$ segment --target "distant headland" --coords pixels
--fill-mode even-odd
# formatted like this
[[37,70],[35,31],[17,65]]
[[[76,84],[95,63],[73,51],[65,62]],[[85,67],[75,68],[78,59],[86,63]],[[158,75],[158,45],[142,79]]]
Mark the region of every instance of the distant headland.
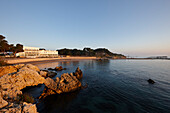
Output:
[[106,58],[119,59],[124,59],[127,57],[125,56],[124,55],[110,52],[109,50],[105,48],[101,48],[93,49],[85,47],[83,50],[73,49],[68,49],[66,48],[57,50],[59,54],[59,55],[68,56],[81,56],[96,57]]

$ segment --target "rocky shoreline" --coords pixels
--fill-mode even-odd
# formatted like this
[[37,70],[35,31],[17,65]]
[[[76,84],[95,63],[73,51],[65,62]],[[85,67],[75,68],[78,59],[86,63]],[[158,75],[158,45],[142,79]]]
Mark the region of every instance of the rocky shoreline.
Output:
[[[55,76],[57,74],[56,73],[48,71],[49,70],[40,70],[38,67],[31,64],[20,64],[18,65],[1,67],[0,70],[0,112],[5,113],[9,113],[13,112],[18,113],[37,113],[37,111],[36,104],[22,101],[19,100],[19,95],[23,95],[21,90],[29,86],[36,86],[40,84],[44,84],[45,86],[44,90],[39,99],[42,99],[49,95],[56,94],[66,93],[75,91],[76,90],[81,89],[82,86],[80,81],[78,81],[82,78],[83,74],[82,72],[78,67],[75,72],[70,74],[66,73],[62,74],[60,78],[58,76],[54,79],[50,78]],[[59,71],[61,71],[63,67],[56,67],[55,69]]]

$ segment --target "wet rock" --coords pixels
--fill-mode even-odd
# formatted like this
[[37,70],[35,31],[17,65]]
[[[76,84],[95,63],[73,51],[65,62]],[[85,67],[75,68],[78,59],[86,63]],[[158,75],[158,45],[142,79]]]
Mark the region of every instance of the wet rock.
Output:
[[50,70],[54,70],[56,69],[50,68],[47,69]]
[[149,82],[147,83],[154,84],[155,82],[155,81],[151,79],[146,80]]
[[84,86],[82,84],[81,89],[86,89],[88,86],[87,82]]
[[73,72],[74,76],[77,76],[75,77],[79,80],[83,77],[83,73],[82,72],[79,68],[80,67],[78,67],[75,72],[74,74]]

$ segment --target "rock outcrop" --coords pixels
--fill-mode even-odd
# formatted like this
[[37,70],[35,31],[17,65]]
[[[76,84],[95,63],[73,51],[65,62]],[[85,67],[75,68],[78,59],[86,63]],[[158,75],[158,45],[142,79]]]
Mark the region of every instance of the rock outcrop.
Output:
[[[69,73],[65,73],[61,75],[61,79],[57,81],[52,80],[54,79],[48,78],[46,79],[45,83],[44,83],[47,88],[48,86],[48,88],[53,90],[57,92],[55,93],[61,94],[59,93],[69,92],[73,91],[79,88],[80,86],[81,88],[81,83],[76,77],[75,75],[74,77],[72,73],[68,74]],[[57,79],[59,79],[58,77]]]
[[18,71],[16,72],[15,72],[8,74],[3,75],[0,79],[0,83],[1,91],[0,91],[3,97],[10,98],[15,98],[18,94],[22,94],[21,89],[22,89],[28,86],[34,86],[39,84],[43,84],[45,80],[44,78],[39,75],[37,71],[39,71],[38,67],[34,66],[30,64],[26,64],[28,65],[17,65],[13,67],[17,67]]
[[[67,74],[69,73],[66,73],[62,74],[60,78],[58,77],[54,80],[50,78],[56,75],[56,73],[48,71],[40,71],[38,67],[30,64],[18,64],[20,65],[8,66],[0,68],[0,112],[11,113],[37,113],[37,109],[35,104],[28,103],[21,101],[23,102],[16,103],[17,100],[19,95],[22,94],[22,89],[27,87],[28,86],[33,86],[44,83],[46,87],[40,97],[41,98],[43,98],[49,95],[54,94],[58,94],[70,92],[80,89],[82,85],[80,81],[78,81],[82,78],[83,74],[82,72],[78,67],[73,75],[73,73]],[[57,71],[60,71],[64,69],[61,67],[59,67],[54,69]]]
[[41,70],[36,66],[31,64],[27,64],[24,66],[30,69],[38,72],[39,71]]
[[73,72],[74,76],[77,76],[75,77],[79,80],[82,79],[83,75],[82,71],[78,68],[80,67],[78,67],[75,72],[74,74]]
[[25,65],[23,64],[18,64],[20,65],[10,66],[5,66],[0,68],[0,77],[6,74],[17,72],[17,70],[23,67]]
[[2,108],[8,105],[8,102],[6,101],[0,96],[0,108]]
[[41,70],[39,73],[41,76],[45,78],[50,77],[51,78],[55,76],[56,75],[58,74],[56,73],[51,71],[45,70]]
[[56,74],[57,76],[57,73],[48,71],[47,76],[45,77],[50,77],[51,78],[55,76]]
[[38,113],[37,110],[36,105],[34,104],[24,102],[23,105],[23,109],[22,113]]
[[65,70],[67,69],[65,68],[62,67],[62,66],[58,66],[53,69],[54,68],[48,68],[48,70],[60,71]]
[[39,73],[42,77],[46,78],[48,73],[49,72],[44,71],[40,71]]
[[[66,73],[62,74],[60,78],[58,77],[56,77],[56,80],[54,80],[50,78],[46,78],[45,82],[44,83],[46,87],[43,92],[39,98],[42,99],[40,98],[44,98],[49,95],[54,94],[58,94],[71,92],[77,90],[81,88],[81,82],[78,80],[81,79],[83,75],[81,70],[78,67],[75,73],[77,73],[73,75],[71,72],[70,74]],[[82,75],[79,75],[80,74]]]
[[58,71],[66,70],[66,68],[64,68],[61,66],[57,67],[55,67],[55,70]]
[[[28,86],[34,86],[39,84],[43,84],[45,82],[45,78],[41,76],[39,71],[40,71],[38,67],[30,64],[18,64],[20,65],[8,66],[0,68],[0,76],[1,74],[0,81],[0,112],[9,113],[37,113],[37,109],[35,104],[27,103],[26,102],[17,104],[16,105],[15,100],[17,100],[18,96],[18,94],[22,94],[22,89]],[[11,102],[12,100],[14,103]],[[9,100],[10,102],[8,102]]]
[[1,113],[38,113],[37,110],[36,105],[34,104],[24,102],[19,104],[14,103],[10,103],[8,107],[4,107],[4,108],[0,110]]
[[76,77],[75,75],[74,77],[72,73],[68,74],[69,73],[65,73],[61,75],[61,79],[59,83],[60,88],[62,91],[63,92],[71,92],[76,90],[81,87],[81,83]]
[[146,80],[149,82],[147,83],[154,84],[155,82],[155,81],[151,79]]
[[23,112],[22,111],[22,104],[18,104],[10,103],[9,106],[6,107],[0,110],[1,113],[25,113]]

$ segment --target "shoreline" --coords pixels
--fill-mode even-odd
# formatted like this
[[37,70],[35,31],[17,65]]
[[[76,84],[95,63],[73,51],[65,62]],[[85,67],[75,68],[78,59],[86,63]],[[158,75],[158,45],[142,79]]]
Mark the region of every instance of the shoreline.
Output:
[[30,63],[33,64],[46,63],[58,61],[70,61],[85,60],[93,60],[98,58],[94,57],[64,57],[62,58],[18,58],[6,59],[6,62],[9,64],[26,64]]
[[[61,58],[9,58],[5,59],[6,61],[9,65],[18,64],[27,64],[29,63],[34,65],[44,63],[56,62],[69,61],[73,61],[88,60],[95,60],[100,58],[94,57],[63,57]],[[128,59],[110,59],[113,60],[170,60],[170,59],[155,59],[139,58],[130,58]]]

